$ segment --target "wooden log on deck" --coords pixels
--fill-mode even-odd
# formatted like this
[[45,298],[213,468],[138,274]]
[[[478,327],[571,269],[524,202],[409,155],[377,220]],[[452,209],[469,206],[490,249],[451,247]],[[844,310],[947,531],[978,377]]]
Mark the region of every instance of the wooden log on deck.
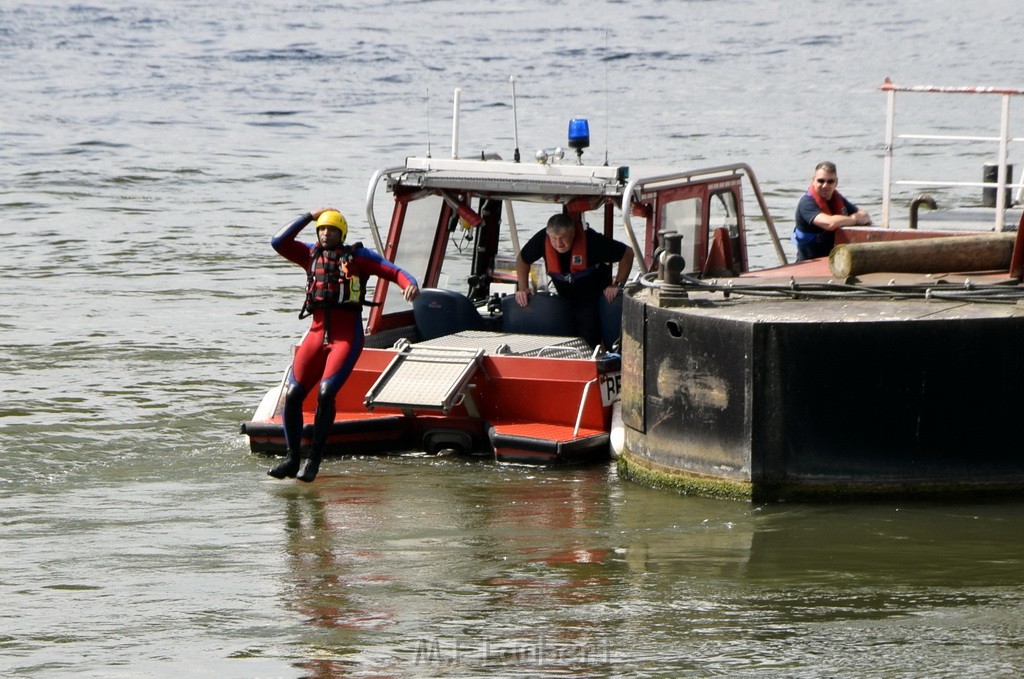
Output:
[[866,243],[852,243],[835,246],[830,254],[829,262],[832,275],[839,278],[877,272],[908,273],[940,273],[1009,270],[1016,233],[990,233],[975,235],[942,237]]

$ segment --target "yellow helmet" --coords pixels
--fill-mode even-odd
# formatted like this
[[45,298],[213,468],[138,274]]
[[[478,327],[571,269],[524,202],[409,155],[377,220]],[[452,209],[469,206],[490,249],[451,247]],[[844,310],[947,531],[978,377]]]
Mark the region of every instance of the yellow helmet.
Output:
[[335,210],[326,210],[321,214],[317,220],[316,227],[319,231],[320,227],[328,226],[336,228],[341,232],[342,242],[346,240],[348,230],[347,221],[341,213]]

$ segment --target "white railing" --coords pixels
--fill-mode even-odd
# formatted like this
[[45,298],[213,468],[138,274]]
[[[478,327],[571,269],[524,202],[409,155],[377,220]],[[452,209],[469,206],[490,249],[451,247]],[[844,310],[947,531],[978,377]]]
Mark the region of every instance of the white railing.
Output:
[[[1009,133],[1009,114],[1011,97],[1024,95],[1024,90],[1004,88],[981,87],[897,86],[887,77],[881,89],[886,92],[888,98],[883,182],[883,203],[882,226],[889,227],[890,209],[893,186],[899,185],[996,188],[995,231],[1004,231],[1007,188],[1018,188],[1016,200],[1020,202],[1024,196],[1024,183],[1013,184],[1008,181],[1008,150],[1010,142],[1024,142],[1024,138],[1010,138]],[[1002,97],[1000,132],[998,137],[923,134],[907,134],[895,135],[895,96],[897,92],[955,94],[979,94],[998,95]],[[909,140],[995,142],[999,144],[997,182],[963,182],[908,180],[893,180],[893,167],[894,143],[896,139]]]

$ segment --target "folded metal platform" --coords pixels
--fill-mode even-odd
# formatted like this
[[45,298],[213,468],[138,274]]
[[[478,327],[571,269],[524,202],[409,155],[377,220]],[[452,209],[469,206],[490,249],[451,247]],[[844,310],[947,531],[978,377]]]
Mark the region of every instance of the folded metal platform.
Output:
[[381,405],[409,410],[417,409],[440,411],[445,414],[464,400],[467,386],[480,365],[480,359],[485,352],[481,349],[469,349],[405,344],[368,392],[363,403],[369,410]]

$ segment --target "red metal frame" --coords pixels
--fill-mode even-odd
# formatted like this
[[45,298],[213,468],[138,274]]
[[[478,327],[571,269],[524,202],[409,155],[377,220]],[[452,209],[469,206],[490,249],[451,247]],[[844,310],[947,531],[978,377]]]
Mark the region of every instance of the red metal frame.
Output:
[[[709,263],[709,257],[719,257],[718,261],[712,263],[731,270],[730,263],[738,263],[740,273],[748,270],[746,247],[745,213],[743,208],[741,176],[736,175],[695,181],[682,186],[648,190],[638,204],[644,207],[641,216],[646,217],[645,244],[645,259],[653,270],[658,264],[653,260],[654,253],[658,246],[658,234],[663,227],[661,223],[661,213],[664,204],[696,198],[701,200],[701,228],[697,232],[697,239],[683,254],[691,271],[703,271]],[[710,224],[710,205],[712,196],[722,192],[732,193],[737,211],[738,241],[720,246],[719,252],[712,252],[713,231]]]

